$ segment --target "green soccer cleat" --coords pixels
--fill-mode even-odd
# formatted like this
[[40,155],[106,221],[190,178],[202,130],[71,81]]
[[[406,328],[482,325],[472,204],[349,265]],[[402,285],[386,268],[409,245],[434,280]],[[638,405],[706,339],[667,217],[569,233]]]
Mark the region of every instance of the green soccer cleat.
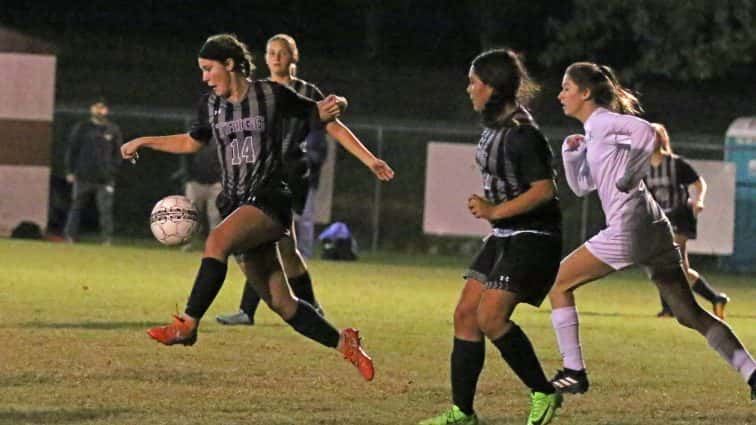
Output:
[[562,395],[556,392],[552,394],[547,394],[540,392],[533,392],[531,395],[531,410],[528,419],[527,425],[545,425],[551,422],[555,415],[556,410],[562,405]]
[[478,425],[479,423],[476,415],[474,414],[468,415],[462,412],[455,404],[451,409],[435,417],[419,422],[418,425]]

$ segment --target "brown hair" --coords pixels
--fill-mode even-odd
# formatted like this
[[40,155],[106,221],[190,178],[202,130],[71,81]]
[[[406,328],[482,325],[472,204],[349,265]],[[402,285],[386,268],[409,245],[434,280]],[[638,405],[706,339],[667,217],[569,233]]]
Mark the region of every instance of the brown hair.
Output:
[[512,49],[494,49],[483,52],[473,59],[471,66],[473,71],[483,83],[494,89],[482,112],[483,123],[487,125],[494,124],[507,104],[525,104],[534,97],[540,88],[530,77],[520,57]]
[[203,45],[198,53],[198,57],[211,60],[217,61],[222,63],[229,59],[234,60],[234,66],[233,70],[240,73],[245,77],[250,77],[255,69],[252,56],[246,44],[240,41],[235,34],[225,33],[223,34],[217,34],[209,37]]
[[567,69],[565,73],[576,85],[582,89],[590,91],[592,100],[598,105],[619,113],[637,115],[644,111],[636,95],[631,91],[623,87],[619,82],[614,72],[609,66],[596,64],[591,62],[578,62],[570,65]]

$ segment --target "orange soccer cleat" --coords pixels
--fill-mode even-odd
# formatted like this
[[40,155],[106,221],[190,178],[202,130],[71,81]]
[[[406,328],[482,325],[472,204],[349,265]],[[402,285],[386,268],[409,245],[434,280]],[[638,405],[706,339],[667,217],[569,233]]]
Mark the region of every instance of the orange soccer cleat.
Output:
[[353,328],[347,328],[341,331],[341,341],[339,345],[338,350],[343,354],[344,358],[348,360],[356,367],[363,378],[368,381],[372,380],[374,376],[374,368],[372,359],[362,348],[360,344],[362,339],[359,336],[359,331]]
[[173,322],[169,325],[150,328],[147,332],[151,338],[165,345],[172,345],[179,344],[187,346],[193,345],[197,339],[197,328],[196,323],[193,319],[179,316],[173,314]]

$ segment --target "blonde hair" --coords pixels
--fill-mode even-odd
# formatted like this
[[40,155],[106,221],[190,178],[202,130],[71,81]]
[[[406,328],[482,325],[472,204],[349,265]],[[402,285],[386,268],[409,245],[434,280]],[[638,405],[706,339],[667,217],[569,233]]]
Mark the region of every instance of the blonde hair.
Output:
[[655,151],[657,151],[663,155],[673,155],[673,151],[671,145],[670,138],[667,130],[664,125],[657,123],[653,123],[651,124],[656,134],[656,142]]
[[276,41],[280,41],[284,43],[289,51],[292,58],[292,62],[289,70],[291,76],[294,77],[296,76],[297,68],[297,64],[299,60],[299,53],[298,48],[296,42],[292,36],[282,33],[280,33],[273,36],[268,40],[266,44],[266,48],[269,47],[272,42]]

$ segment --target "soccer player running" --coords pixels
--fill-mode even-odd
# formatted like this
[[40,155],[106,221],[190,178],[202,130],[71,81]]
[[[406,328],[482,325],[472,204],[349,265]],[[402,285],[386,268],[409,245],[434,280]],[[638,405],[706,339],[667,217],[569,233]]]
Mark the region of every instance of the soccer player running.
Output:
[[[697,217],[704,208],[704,202],[707,190],[706,182],[685,158],[673,153],[668,132],[662,124],[652,123],[656,136],[655,148],[651,156],[649,173],[644,180],[646,186],[669,220],[673,229],[675,242],[680,248],[683,264],[687,279],[693,290],[712,304],[714,314],[721,319],[725,318],[724,308],[730,299],[727,295],[716,290],[708,283],[706,279],[690,266],[687,249],[687,241],[697,237]],[[673,317],[672,312],[668,304],[661,298],[662,309],[656,317]],[[691,197],[688,189],[691,185],[695,188],[694,197]]]
[[656,137],[652,125],[635,116],[642,110],[638,100],[631,92],[623,88],[609,67],[581,61],[566,68],[558,98],[566,115],[578,119],[584,124],[585,135],[571,135],[565,139],[562,150],[567,183],[579,197],[597,189],[608,226],[562,260],[554,286],[549,295],[552,306],[552,320],[565,369],[559,371],[552,381],[560,392],[584,393],[589,387],[579,336],[579,322],[573,291],[582,285],[634,264],[642,266],[654,282],[680,324],[696,330],[705,337],[709,345],[723,357],[750,384],[752,399],[756,399],[756,363],[728,325],[704,310],[695,302],[683,268],[679,249],[674,243],[672,229],[660,206],[654,201],[642,180],[647,172]]
[[[302,96],[318,101],[325,98],[317,86],[296,77],[297,64],[299,60],[299,51],[295,40],[287,34],[276,34],[267,41],[265,60],[270,72],[270,80],[289,87]],[[316,300],[310,275],[303,257],[297,248],[297,220],[295,219],[290,235],[283,237],[278,243],[282,265],[288,281],[296,297],[311,304],[319,314],[323,314],[322,308]],[[260,297],[249,282],[246,282],[244,288],[238,312],[216,316],[218,322],[225,325],[253,325],[256,311],[260,301]],[[296,213],[302,215],[306,203],[314,201],[308,192],[309,179],[307,167],[288,167],[287,182],[293,194],[293,206]],[[293,143],[288,148],[288,152],[284,154],[291,160],[290,164],[299,164],[310,156],[312,152],[303,152],[300,144]],[[308,145],[320,145],[325,147],[323,130],[313,130],[307,137]],[[312,240],[312,235],[306,235],[310,240]],[[312,228],[304,230],[311,232]]]
[[529,112],[522,106],[537,90],[519,57],[509,49],[497,49],[481,53],[472,61],[467,89],[474,110],[481,114],[483,127],[475,158],[483,178],[483,196],[472,194],[468,200],[468,208],[475,217],[489,221],[493,229],[464,276],[466,280],[454,313],[454,336],[451,363],[452,408],[436,417],[422,421],[419,425],[479,424],[473,405],[478,379],[483,367],[485,351],[484,336],[492,342],[518,377],[531,391],[531,409],[527,424],[542,425],[550,422],[562,399],[545,375],[531,343],[522,329],[510,319],[519,302],[539,306],[549,291],[556,275],[561,257],[561,216],[557,196],[551,149]]
[[[356,367],[365,380],[371,380],[374,375],[373,361],[361,347],[358,331],[352,328],[339,331],[317,313],[311,305],[292,296],[277,256],[276,242],[286,235],[291,222],[291,193],[284,181],[284,160],[282,149],[290,143],[300,143],[311,130],[325,126],[329,132],[352,134],[335,118],[340,112],[339,99],[332,95],[317,103],[299,96],[289,89],[271,81],[250,80],[254,68],[248,47],[231,34],[210,36],[199,51],[198,64],[204,81],[212,90],[200,100],[197,117],[188,134],[137,138],[123,145],[121,151],[124,159],[135,159],[138,149],[145,147],[171,153],[193,153],[215,136],[223,174],[223,191],[219,197],[219,209],[225,218],[209,235],[206,241],[202,260],[184,314],[176,315],[169,325],[148,329],[149,336],[165,345],[192,345],[196,342],[198,325],[220,289],[226,277],[228,256],[234,254],[247,278],[269,306],[299,333],[321,344],[338,350]],[[392,169],[355,140],[350,150],[383,181],[393,177]]]

